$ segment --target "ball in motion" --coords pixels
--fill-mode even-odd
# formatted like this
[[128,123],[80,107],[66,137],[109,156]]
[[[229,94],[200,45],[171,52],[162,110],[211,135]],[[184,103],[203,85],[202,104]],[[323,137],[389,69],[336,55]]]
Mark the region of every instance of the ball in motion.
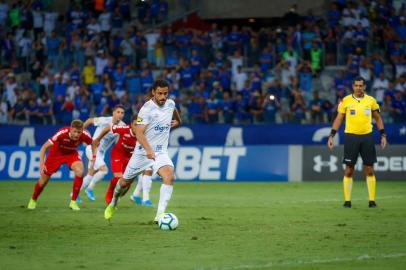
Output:
[[175,230],[178,226],[179,222],[177,217],[172,213],[164,213],[160,218],[158,222],[160,229],[165,230]]

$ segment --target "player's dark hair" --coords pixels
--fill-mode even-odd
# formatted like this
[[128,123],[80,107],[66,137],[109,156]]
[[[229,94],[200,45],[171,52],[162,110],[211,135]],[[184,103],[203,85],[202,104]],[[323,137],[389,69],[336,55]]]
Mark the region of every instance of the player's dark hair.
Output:
[[151,88],[152,91],[155,91],[158,87],[161,88],[167,88],[165,87],[169,88],[170,85],[169,84],[166,80],[158,79],[160,80],[156,80],[153,84]]
[[71,122],[71,126],[72,128],[83,129],[84,125],[83,121],[79,120],[80,119],[76,119]]
[[125,112],[125,109],[124,105],[120,104],[116,105],[113,107],[113,112],[118,109],[119,109],[119,108],[124,110]]
[[137,119],[137,115],[133,115],[131,118],[131,120],[130,124],[136,121]]
[[362,81],[364,86],[365,84],[366,86],[366,81],[362,76],[358,76],[353,80],[353,84],[357,81]]

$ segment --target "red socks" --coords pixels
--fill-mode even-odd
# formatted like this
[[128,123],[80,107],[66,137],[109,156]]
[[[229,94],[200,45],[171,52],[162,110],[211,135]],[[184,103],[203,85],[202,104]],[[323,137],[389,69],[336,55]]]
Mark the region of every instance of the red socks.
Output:
[[38,182],[37,182],[34,188],[34,191],[32,195],[32,199],[36,201],[39,196],[42,192],[45,186],[43,186],[41,187]]
[[74,183],[73,181],[73,186],[71,200],[76,201],[77,198],[79,194],[83,181],[83,177],[81,177],[75,176]]
[[108,188],[106,193],[105,200],[106,204],[110,204],[114,194],[114,190],[116,185],[120,178],[121,177],[114,177],[110,182],[110,184]]

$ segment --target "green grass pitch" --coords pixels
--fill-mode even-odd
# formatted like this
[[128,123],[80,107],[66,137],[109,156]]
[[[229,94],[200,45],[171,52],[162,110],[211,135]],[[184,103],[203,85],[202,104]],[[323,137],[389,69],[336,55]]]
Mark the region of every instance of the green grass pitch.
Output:
[[[377,180],[377,201],[379,208],[370,210],[367,206],[367,190],[364,182],[356,182],[353,189],[353,209],[342,208],[342,184],[338,182],[296,183],[176,183],[173,196],[168,209],[179,217],[180,225],[176,231],[163,231],[151,223],[156,209],[133,205],[128,196],[122,199],[110,225],[103,217],[104,204],[102,199],[107,183],[100,183],[96,189],[97,202],[91,203],[83,196],[82,210],[76,213],[68,209],[71,182],[50,182],[39,199],[37,209],[33,211],[25,210],[35,182],[20,182],[0,181],[0,270],[25,269],[120,269],[157,269],[161,270],[178,269],[210,269],[227,270],[252,269],[405,269],[406,261],[406,182],[386,182]],[[154,203],[158,201],[159,183],[154,182],[151,196]]]

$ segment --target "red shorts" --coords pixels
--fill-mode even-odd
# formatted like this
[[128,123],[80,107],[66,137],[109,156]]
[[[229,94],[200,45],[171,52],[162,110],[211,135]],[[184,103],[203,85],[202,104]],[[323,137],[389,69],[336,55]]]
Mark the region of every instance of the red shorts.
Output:
[[124,173],[126,167],[130,159],[130,157],[128,157],[113,149],[111,152],[110,161],[111,163],[111,167],[113,174],[116,173]]
[[43,173],[50,176],[54,173],[59,169],[61,165],[66,164],[69,168],[70,169],[73,163],[77,161],[81,161],[81,159],[78,152],[76,152],[71,154],[57,155],[48,155],[45,162],[44,167]]

